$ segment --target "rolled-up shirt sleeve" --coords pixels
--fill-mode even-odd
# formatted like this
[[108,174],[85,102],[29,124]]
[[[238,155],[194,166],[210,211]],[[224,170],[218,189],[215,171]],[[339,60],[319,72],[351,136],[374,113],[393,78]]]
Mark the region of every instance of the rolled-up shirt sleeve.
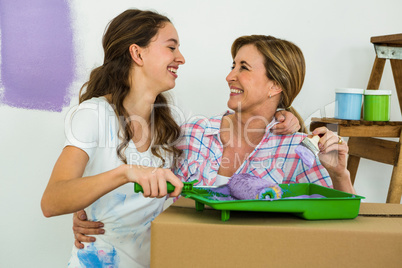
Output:
[[92,158],[95,152],[99,145],[100,128],[101,121],[99,117],[99,106],[95,103],[84,103],[71,110],[67,115],[65,121],[65,130],[66,140],[64,146],[73,146],[81,149],[87,153],[90,159]]

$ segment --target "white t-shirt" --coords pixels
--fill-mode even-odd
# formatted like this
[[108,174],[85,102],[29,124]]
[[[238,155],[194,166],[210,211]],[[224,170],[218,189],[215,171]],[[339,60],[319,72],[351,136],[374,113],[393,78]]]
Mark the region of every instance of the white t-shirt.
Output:
[[[96,236],[96,243],[85,243],[85,249],[77,249],[74,245],[68,267],[74,267],[150,267],[150,228],[151,222],[162,210],[165,199],[149,198],[144,198],[141,193],[134,193],[133,183],[128,183],[105,195],[85,209],[89,220],[94,221],[100,221],[104,223],[105,234]],[[104,97],[90,99],[83,102],[66,117],[65,126],[67,139],[64,146],[74,146],[83,150],[88,154],[89,158],[83,177],[99,174],[118,167],[124,163],[118,158],[116,148],[121,141],[118,136],[118,119],[112,107]],[[150,150],[140,153],[136,149],[134,144],[131,140],[125,152],[128,164],[159,167],[162,161],[153,155]],[[165,167],[171,167],[171,158],[165,158],[166,162]]]

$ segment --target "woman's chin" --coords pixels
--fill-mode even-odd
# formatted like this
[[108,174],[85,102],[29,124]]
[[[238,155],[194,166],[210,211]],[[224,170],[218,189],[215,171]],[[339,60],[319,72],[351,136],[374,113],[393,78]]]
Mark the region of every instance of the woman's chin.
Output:
[[234,102],[230,100],[229,100],[227,104],[227,107],[232,110],[235,111],[239,111],[241,108],[241,103],[239,102]]
[[164,87],[161,91],[161,92],[165,92],[170,90],[174,88],[175,87],[175,83],[171,84],[165,86],[167,87]]

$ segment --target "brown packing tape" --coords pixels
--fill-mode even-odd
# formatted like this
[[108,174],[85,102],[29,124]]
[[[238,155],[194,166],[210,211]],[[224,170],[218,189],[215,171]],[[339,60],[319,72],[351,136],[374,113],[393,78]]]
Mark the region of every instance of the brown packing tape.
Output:
[[378,217],[402,217],[402,205],[400,204],[392,204],[386,203],[388,204],[380,203],[366,203],[362,202],[360,206],[359,215],[358,213],[359,216]]
[[378,217],[393,218],[402,218],[402,215],[397,215],[381,214],[368,214],[360,215],[360,214],[357,216],[366,217]]

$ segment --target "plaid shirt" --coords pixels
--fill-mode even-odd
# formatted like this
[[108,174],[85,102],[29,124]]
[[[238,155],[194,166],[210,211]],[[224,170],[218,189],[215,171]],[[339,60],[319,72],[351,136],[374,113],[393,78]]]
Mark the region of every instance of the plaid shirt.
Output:
[[[265,135],[261,141],[234,174],[246,173],[278,183],[313,183],[332,188],[332,182],[327,171],[321,164],[317,158],[311,170],[303,164],[299,156],[295,152],[295,148],[307,135],[299,132],[292,135],[275,135],[270,132],[271,127],[277,123],[273,121],[267,125]],[[223,116],[219,115],[208,119],[200,119],[182,125],[182,135],[177,146],[178,148],[183,150],[183,154],[177,163],[174,172],[182,181],[188,181],[199,180],[198,185],[214,185],[222,159],[223,149],[223,145],[220,138],[220,129],[222,118],[230,112],[226,112]]]

